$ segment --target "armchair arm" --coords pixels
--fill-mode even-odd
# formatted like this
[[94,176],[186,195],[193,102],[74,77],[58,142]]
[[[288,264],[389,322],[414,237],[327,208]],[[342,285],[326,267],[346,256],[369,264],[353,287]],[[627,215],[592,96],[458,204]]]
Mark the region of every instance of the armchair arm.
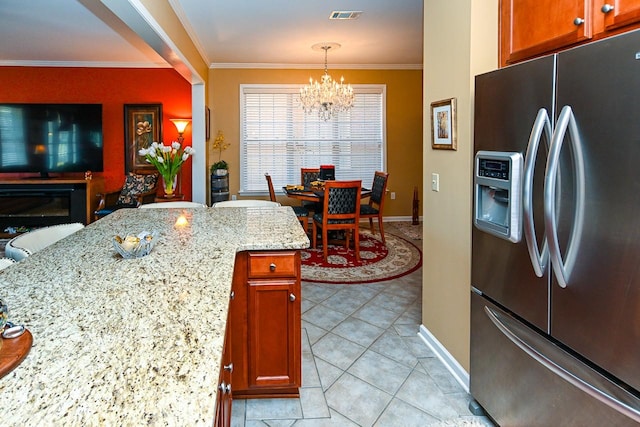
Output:
[[98,207],[97,205],[96,211],[100,211],[108,206],[112,206],[116,204],[118,198],[121,190],[114,190],[116,191],[101,193],[97,193],[96,196],[99,200]]
[[149,203],[153,203],[155,200],[156,195],[157,197],[157,188],[154,188],[146,192],[140,194],[136,196],[136,203],[137,207],[138,207],[143,204]]

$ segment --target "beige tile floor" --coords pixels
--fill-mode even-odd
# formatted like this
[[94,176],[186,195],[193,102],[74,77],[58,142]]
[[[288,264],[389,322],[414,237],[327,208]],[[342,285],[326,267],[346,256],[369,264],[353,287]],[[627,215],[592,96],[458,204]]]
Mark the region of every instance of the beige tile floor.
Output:
[[421,268],[414,273],[392,281],[359,285],[326,285],[302,282],[302,295],[303,381],[299,399],[265,399],[233,400],[232,426],[270,427],[301,426],[427,426],[459,418],[478,421],[487,426],[494,425],[485,417],[474,417],[467,406],[471,398],[417,334],[421,320]]

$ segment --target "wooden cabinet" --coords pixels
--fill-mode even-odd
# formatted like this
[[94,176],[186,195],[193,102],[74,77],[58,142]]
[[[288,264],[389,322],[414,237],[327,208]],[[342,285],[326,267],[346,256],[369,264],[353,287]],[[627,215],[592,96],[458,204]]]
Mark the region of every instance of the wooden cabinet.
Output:
[[640,27],[640,0],[500,0],[500,62],[503,66],[573,46],[582,43],[606,37]]
[[232,403],[232,378],[233,368],[231,340],[231,324],[228,319],[226,327],[223,351],[222,360],[222,365],[220,373],[216,398],[216,406],[214,427],[230,427],[231,423]]
[[300,280],[300,251],[277,251],[259,252],[240,252],[236,258],[233,286],[234,299],[231,311],[231,321],[233,325],[232,346],[234,370],[233,377],[234,397],[298,397],[301,384],[301,327]]

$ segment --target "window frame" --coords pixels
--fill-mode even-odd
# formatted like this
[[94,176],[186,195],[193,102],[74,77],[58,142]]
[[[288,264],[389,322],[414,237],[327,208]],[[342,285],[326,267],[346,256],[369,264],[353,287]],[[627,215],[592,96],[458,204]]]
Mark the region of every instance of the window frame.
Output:
[[[246,103],[245,96],[248,94],[262,93],[273,94],[299,94],[300,88],[300,84],[241,84],[239,88],[240,130],[240,157],[240,178],[239,176],[240,187],[238,193],[243,196],[261,196],[268,195],[268,190],[266,184],[260,189],[251,189],[243,188],[245,180],[245,174],[253,172],[247,170],[248,166],[245,147],[246,141],[246,129],[245,125],[246,117]],[[380,95],[380,114],[381,164],[380,166],[381,170],[386,170],[387,166],[386,103],[386,84],[357,84],[352,86],[356,97],[360,94],[375,94]],[[373,179],[373,171],[370,176],[362,176],[363,186],[367,187],[370,186]],[[282,194],[281,185],[294,183],[298,183],[299,178],[294,182],[288,183],[274,182],[274,186],[277,194]],[[316,167],[315,163],[314,165],[305,165],[305,167]],[[272,171],[265,171],[260,173],[267,172],[272,173]],[[331,118],[329,122],[335,119]],[[302,110],[301,106],[298,107]]]

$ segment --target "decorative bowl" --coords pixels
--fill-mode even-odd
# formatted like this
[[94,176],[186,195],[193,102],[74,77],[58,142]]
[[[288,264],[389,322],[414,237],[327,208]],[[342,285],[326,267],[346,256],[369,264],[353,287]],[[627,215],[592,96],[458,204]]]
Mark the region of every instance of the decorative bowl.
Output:
[[123,258],[128,259],[143,257],[149,254],[155,245],[158,239],[158,235],[157,231],[150,232],[144,231],[135,236],[133,235],[128,235],[124,237],[117,235],[113,237],[113,245],[115,249]]

